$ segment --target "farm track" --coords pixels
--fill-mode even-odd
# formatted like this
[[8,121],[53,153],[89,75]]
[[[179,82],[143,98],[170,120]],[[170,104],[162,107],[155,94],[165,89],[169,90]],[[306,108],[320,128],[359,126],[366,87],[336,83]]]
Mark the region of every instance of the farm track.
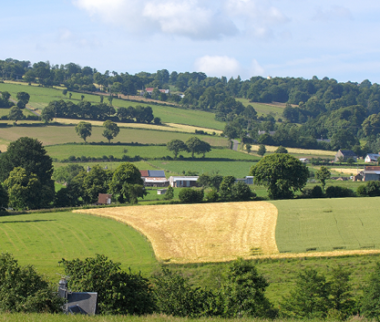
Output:
[[267,256],[279,254],[275,240],[275,231],[277,219],[277,208],[272,204],[265,202],[241,202],[239,203],[219,203],[213,204],[144,206],[78,210],[73,212],[80,213],[85,213],[114,219],[126,223],[147,236],[151,243],[157,258],[166,262],[175,263],[218,262],[234,260],[238,257],[249,258],[255,258],[259,254]]

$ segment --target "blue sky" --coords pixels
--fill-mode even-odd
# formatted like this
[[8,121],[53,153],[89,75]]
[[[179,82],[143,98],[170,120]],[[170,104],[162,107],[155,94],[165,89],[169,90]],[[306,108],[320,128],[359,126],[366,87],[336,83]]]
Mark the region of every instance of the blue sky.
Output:
[[244,79],[259,75],[264,76],[299,77],[310,78],[314,76],[334,78],[340,81],[360,82],[365,79],[380,83],[380,1],[372,0],[353,1],[349,0],[194,0],[72,0],[36,1],[15,0],[3,3],[0,21],[0,59],[13,58],[32,62],[49,61],[53,64],[65,64],[71,62],[96,68],[102,72],[106,70],[132,73],[143,71],[153,72],[166,68],[171,72],[202,71],[211,76],[240,76]]

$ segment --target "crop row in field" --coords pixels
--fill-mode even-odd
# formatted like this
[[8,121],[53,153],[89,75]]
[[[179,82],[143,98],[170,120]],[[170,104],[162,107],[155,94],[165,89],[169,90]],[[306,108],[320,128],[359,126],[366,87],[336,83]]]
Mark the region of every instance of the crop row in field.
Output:
[[[79,143],[84,141],[76,134],[74,126],[15,126],[0,129],[0,140],[8,142],[14,141],[21,137],[27,136],[38,139],[45,145],[51,145],[62,144],[70,142]],[[185,141],[191,137],[196,136],[214,146],[227,146],[227,139],[216,136],[206,136],[172,132],[156,131],[150,130],[121,128],[120,132],[114,141],[119,141],[125,143],[137,142],[144,144],[164,144],[174,139],[179,139]],[[86,141],[95,142],[107,141],[102,135],[104,128],[102,127],[93,127],[92,134]]]
[[[168,150],[166,146],[128,146],[110,145],[106,144],[102,145],[84,145],[66,144],[64,145],[55,145],[46,147],[47,152],[52,158],[56,158],[60,160],[65,159],[72,155],[78,157],[82,156],[91,157],[99,157],[113,155],[114,157],[121,158],[124,154],[131,157],[138,155],[142,158],[146,159],[161,158],[169,155],[169,156],[173,157],[173,153]],[[259,159],[253,156],[241,153],[225,148],[215,148],[206,154],[205,159],[202,158],[202,155],[194,155],[198,159],[206,160],[209,159],[222,159],[239,160],[256,161]],[[186,157],[191,157],[191,154],[187,152],[180,152]]]
[[[223,130],[226,123],[222,122],[216,121],[213,113],[196,110],[183,109],[170,106],[156,105],[148,104],[141,102],[134,102],[118,99],[114,99],[112,103],[115,108],[141,105],[142,106],[152,106],[154,117],[160,117],[163,123],[172,123],[192,125],[212,129]],[[85,96],[84,100],[94,103],[100,103],[100,96],[92,94],[72,92],[72,98],[68,100],[68,95],[64,96],[61,90],[50,88],[38,87],[4,83],[0,83],[0,91],[7,91],[11,93],[12,97],[16,97],[17,92],[24,91],[28,92],[30,95],[30,100],[29,105],[33,108],[41,110],[52,100],[58,100],[62,99],[66,101],[72,101],[77,104],[81,99],[81,95]],[[103,102],[108,102],[106,96]]]

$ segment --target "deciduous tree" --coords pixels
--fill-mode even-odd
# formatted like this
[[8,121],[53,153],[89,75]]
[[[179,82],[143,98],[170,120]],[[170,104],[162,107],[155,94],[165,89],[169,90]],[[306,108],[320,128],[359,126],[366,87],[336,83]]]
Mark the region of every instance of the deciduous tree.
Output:
[[87,137],[91,136],[92,129],[92,125],[91,124],[92,123],[80,121],[75,128],[76,133],[86,142]]
[[325,189],[326,181],[328,179],[331,177],[331,172],[326,167],[322,166],[315,174],[317,179],[321,182],[323,190]]
[[167,143],[167,149],[172,152],[173,152],[175,160],[177,157],[179,152],[182,151],[187,151],[188,149],[187,145],[181,140],[177,139],[175,139]]
[[134,204],[138,202],[137,198],[141,197],[143,198],[146,194],[144,188],[144,183],[141,177],[140,171],[131,163],[126,162],[121,164],[115,171],[112,177],[112,181],[110,183],[110,191],[118,201],[122,203],[127,202]]
[[274,155],[267,156],[261,159],[256,165],[251,167],[250,171],[250,175],[254,176],[254,183],[268,186],[268,194],[271,199],[281,199],[292,198],[295,192],[301,189],[306,185],[309,174],[308,168],[300,161],[294,157],[288,154],[272,154]]
[[108,120],[104,122],[103,125],[105,128],[102,134],[102,136],[103,136],[108,139],[108,140],[110,144],[111,139],[115,138],[119,133],[120,129],[117,124],[111,121],[112,120]]

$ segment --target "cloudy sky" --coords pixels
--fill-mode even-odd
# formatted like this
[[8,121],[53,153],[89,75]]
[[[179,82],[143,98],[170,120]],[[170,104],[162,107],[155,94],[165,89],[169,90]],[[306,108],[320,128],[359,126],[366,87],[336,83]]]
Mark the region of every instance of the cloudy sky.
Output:
[[13,58],[32,62],[49,61],[53,64],[64,64],[72,62],[97,68],[101,72],[107,70],[134,74],[141,71],[154,72],[160,69],[181,72],[203,71],[210,76],[240,76],[244,79],[259,75],[264,76],[299,77],[310,78],[314,76],[334,78],[340,81],[360,82],[365,79],[380,83],[380,1],[375,0],[164,0],[15,0],[2,3],[0,22],[0,59]]

